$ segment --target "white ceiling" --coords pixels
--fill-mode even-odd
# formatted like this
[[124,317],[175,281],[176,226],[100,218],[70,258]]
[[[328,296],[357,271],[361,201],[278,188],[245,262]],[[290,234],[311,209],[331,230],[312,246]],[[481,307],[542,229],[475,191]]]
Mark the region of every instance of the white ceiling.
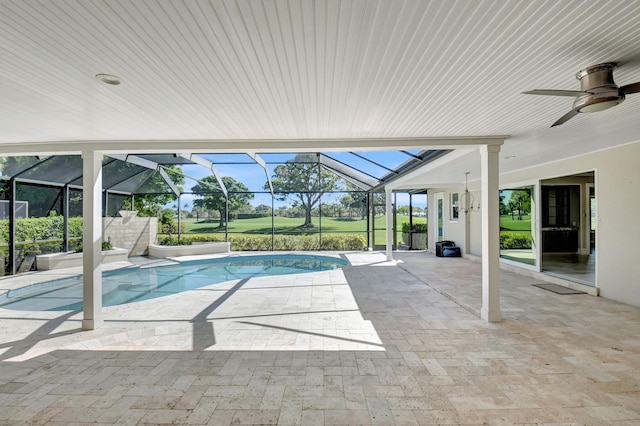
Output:
[[[323,150],[321,139],[387,139],[510,135],[502,148],[501,157],[517,156],[501,162],[501,170],[507,171],[640,140],[640,94],[630,95],[621,106],[596,114],[581,114],[564,125],[550,129],[551,124],[570,109],[572,98],[522,95],[522,91],[541,88],[579,90],[575,72],[594,64],[616,60],[620,65],[614,75],[619,86],[640,81],[640,1],[549,0],[507,1],[294,0],[246,1],[72,0],[62,1],[0,0],[0,154],[18,143],[26,149],[47,141],[77,141],[104,146],[105,141],[170,141],[177,152],[194,140],[225,141],[241,150],[251,140],[298,140],[299,148]],[[107,86],[93,78],[98,73],[113,73],[124,80],[120,86]],[[478,168],[475,151],[456,163],[477,176]],[[455,169],[456,176],[440,176],[443,181],[464,179],[464,174]]]

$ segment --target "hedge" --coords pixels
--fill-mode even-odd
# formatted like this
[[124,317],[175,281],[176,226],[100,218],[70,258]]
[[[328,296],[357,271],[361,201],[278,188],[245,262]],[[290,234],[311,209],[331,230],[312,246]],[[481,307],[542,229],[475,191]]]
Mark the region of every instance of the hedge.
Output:
[[532,237],[530,233],[512,232],[506,232],[502,231],[504,232],[500,232],[500,249],[532,249]]
[[[323,234],[321,239],[317,235],[307,236],[275,235],[273,239],[273,250],[280,251],[345,250],[363,250],[366,246],[366,240],[364,236],[355,234]],[[272,251],[272,235],[248,235],[229,235],[232,251]],[[177,236],[158,236],[158,245],[189,245],[202,242],[224,242],[224,235],[212,234],[210,235],[182,235],[179,242]]]
[[[59,252],[63,250],[62,243],[64,235],[64,220],[62,216],[52,216],[37,218],[16,218],[16,269],[20,272],[24,272],[34,268],[33,261],[27,259],[35,255]],[[8,261],[9,219],[0,220],[0,267],[6,272]],[[82,236],[82,217],[69,218],[69,227],[70,249],[74,250],[81,246]]]
[[[52,217],[32,218],[20,218],[16,219],[16,242],[31,242],[43,240],[58,239],[62,239],[64,235],[63,224],[63,216],[50,216]],[[82,217],[69,218],[69,234],[70,238],[81,238],[83,233],[82,230]],[[7,243],[9,239],[9,219],[0,220],[0,243]]]
[[[63,222],[63,216],[52,216],[40,218],[22,218],[16,219],[16,260],[18,269],[22,272],[33,268],[32,263],[27,263],[28,258],[32,258],[34,255],[58,252],[63,251],[62,242],[64,235]],[[366,240],[364,236],[355,234],[323,234],[321,240],[318,235],[303,236],[277,235],[273,238],[273,251],[352,250],[363,250],[366,246]],[[272,235],[256,235],[236,234],[228,236],[232,249],[238,251],[272,251]],[[162,235],[158,237],[158,243],[164,245],[187,245],[199,242],[224,242],[224,235],[218,234],[206,235],[182,235],[179,241],[177,237]],[[82,217],[69,218],[69,227],[70,249],[74,251],[80,251],[82,244]],[[0,220],[0,267],[6,270],[8,258],[9,220]]]

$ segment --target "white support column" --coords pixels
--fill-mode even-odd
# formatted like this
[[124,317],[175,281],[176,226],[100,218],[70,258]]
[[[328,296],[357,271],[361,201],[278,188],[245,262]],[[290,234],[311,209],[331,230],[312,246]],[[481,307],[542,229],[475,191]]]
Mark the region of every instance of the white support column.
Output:
[[386,253],[388,262],[393,260],[392,250],[393,248],[393,220],[392,189],[385,187],[386,203],[385,214],[386,212]]
[[102,312],[102,285],[101,262],[102,230],[102,162],[103,156],[101,152],[88,151],[82,152],[83,164],[83,308],[84,314],[82,324],[82,330],[92,330],[98,328],[103,323]]
[[490,145],[480,146],[481,166],[481,194],[482,206],[481,210],[482,226],[482,299],[481,318],[489,322],[501,322],[499,283],[499,158],[500,146]]

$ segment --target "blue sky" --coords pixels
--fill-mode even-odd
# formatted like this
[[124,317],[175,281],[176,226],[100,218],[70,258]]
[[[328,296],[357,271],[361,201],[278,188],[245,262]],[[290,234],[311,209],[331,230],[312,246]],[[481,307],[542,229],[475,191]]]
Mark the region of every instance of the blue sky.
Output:
[[[250,191],[263,192],[266,179],[265,170],[245,154],[207,154],[202,156],[213,162],[220,176],[230,176],[246,185]],[[388,173],[388,169],[394,169],[412,157],[399,151],[369,151],[367,152],[356,152],[356,155],[346,152],[339,152],[325,153],[330,157],[349,165],[360,171],[378,178]],[[182,169],[187,178],[183,187],[185,192],[190,192],[192,187],[198,183],[195,179],[200,179],[212,173],[206,168],[199,165],[183,165]],[[277,165],[295,157],[296,154],[269,153],[271,154],[259,154],[261,158],[267,162],[269,176],[273,176],[273,170]],[[267,194],[256,194],[254,199],[249,202],[254,206],[261,204],[271,205],[271,195]],[[183,208],[190,209],[193,205],[193,200],[197,198],[190,194],[181,195],[181,204]],[[426,204],[426,196],[413,196],[413,205],[424,208]],[[406,194],[398,194],[398,205],[409,205],[409,196]],[[324,203],[331,203],[333,197],[328,195],[322,198]],[[284,203],[276,201],[276,208]],[[407,151],[416,154],[418,150]],[[359,157],[366,157],[371,162]],[[380,166],[372,163],[378,163]]]

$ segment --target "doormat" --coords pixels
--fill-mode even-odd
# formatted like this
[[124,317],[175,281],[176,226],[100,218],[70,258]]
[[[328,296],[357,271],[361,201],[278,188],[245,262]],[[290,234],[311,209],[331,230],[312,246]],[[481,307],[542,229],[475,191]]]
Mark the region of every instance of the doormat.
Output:
[[565,287],[555,284],[544,284],[534,284],[532,285],[552,292],[558,294],[564,295],[583,294],[588,294],[585,292]]

